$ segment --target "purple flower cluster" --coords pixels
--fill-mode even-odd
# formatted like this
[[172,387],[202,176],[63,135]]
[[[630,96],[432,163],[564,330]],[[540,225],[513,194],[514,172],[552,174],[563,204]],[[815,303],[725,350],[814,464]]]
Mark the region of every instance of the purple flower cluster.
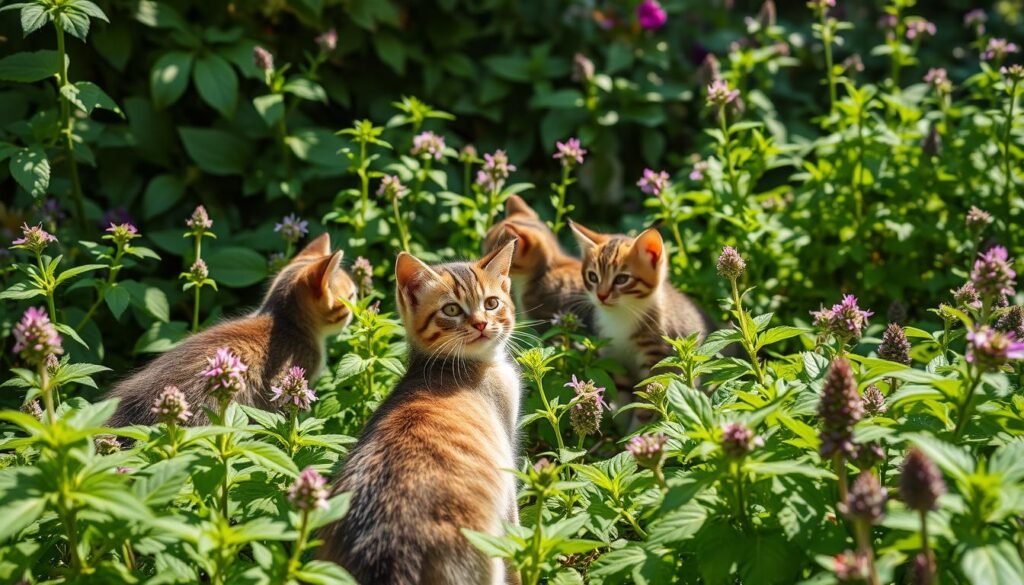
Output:
[[967,12],[964,17],[964,26],[973,29],[976,34],[980,36],[985,33],[985,25],[988,19],[986,12],[982,9],[974,9]]
[[1018,306],[1009,307],[999,318],[996,323],[995,327],[1000,331],[1013,334],[1017,339],[1024,340],[1024,306]]
[[733,246],[725,246],[717,261],[716,267],[718,275],[729,280],[735,280],[745,272],[746,268],[746,263]]
[[840,303],[833,305],[831,309],[822,308],[811,313],[814,320],[814,325],[824,332],[829,333],[843,341],[853,338],[859,338],[867,324],[868,318],[872,316],[874,312],[860,309],[855,295],[846,294]]
[[853,442],[853,428],[863,417],[864,407],[850,363],[845,358],[836,358],[826,375],[819,401],[818,412],[822,426],[819,436],[821,443],[820,452],[823,457],[828,458],[838,455],[856,456],[856,448]]
[[409,191],[401,182],[398,176],[390,175],[385,175],[381,180],[377,191],[377,195],[388,200],[402,199]]
[[912,41],[926,35],[929,36],[935,36],[937,29],[935,24],[925,19],[915,19],[907,22],[906,27],[906,38]]
[[556,142],[556,146],[557,152],[553,155],[553,159],[560,160],[563,167],[570,169],[575,166],[583,164],[584,158],[588,151],[582,148],[580,141],[576,138],[570,138],[564,142]]
[[984,230],[989,225],[993,222],[993,218],[990,213],[972,205],[965,217],[965,224],[967,229],[973,233],[978,234]]
[[649,168],[645,168],[640,179],[637,183],[643,193],[656,196],[660,196],[669,186],[669,174],[664,171],[655,171]]
[[900,480],[900,495],[907,507],[913,510],[924,512],[936,509],[938,500],[946,491],[946,486],[942,475],[937,467],[922,451],[915,447],[909,451],[902,465]]
[[636,14],[637,20],[641,27],[647,30],[657,30],[663,27],[667,21],[667,13],[657,0],[642,0],[636,9]]
[[986,61],[1002,61],[1008,55],[1018,53],[1020,49],[1018,45],[1003,38],[990,38],[985,49],[981,54],[981,58]]
[[358,256],[352,266],[352,275],[361,296],[365,296],[372,288],[373,266],[366,257]]
[[322,52],[332,52],[337,46],[338,38],[338,34],[335,28],[332,28],[315,37],[314,42],[319,47]]
[[288,490],[288,500],[296,509],[306,512],[317,510],[324,510],[328,508],[327,500],[329,493],[326,487],[326,480],[321,474],[311,467],[305,467]]
[[868,470],[859,474],[850,487],[845,501],[839,503],[838,510],[851,520],[867,522],[874,525],[884,518],[887,499],[887,492],[881,485],[876,475]]
[[734,102],[739,96],[740,92],[736,89],[732,89],[724,79],[720,78],[715,78],[707,87],[707,105],[716,108],[720,108]]
[[227,399],[244,390],[246,386],[244,375],[248,368],[239,357],[226,347],[218,349],[213,357],[207,358],[207,368],[201,371],[200,377],[205,378],[208,391],[223,398]]
[[129,223],[115,224],[111,223],[106,230],[110,235],[104,237],[112,240],[119,247],[123,246],[132,239],[140,237],[138,230],[135,226]]
[[994,246],[984,253],[980,254],[973,267],[971,274],[971,282],[983,299],[987,299],[991,302],[1003,295],[1012,295],[1014,291],[1016,274],[1012,267],[1013,261],[1009,258],[1007,250],[1004,246]]
[[265,72],[274,70],[274,57],[269,51],[262,47],[257,46],[253,48],[253,62],[255,67],[260,70]]
[[1019,341],[1013,332],[1001,332],[986,326],[980,326],[967,333],[968,342],[966,358],[969,363],[975,363],[982,371],[995,371],[1000,369],[1011,360],[1024,360],[1024,341]]
[[200,205],[195,208],[195,209],[190,218],[186,220],[186,224],[194,235],[200,235],[211,229],[213,224],[204,206]]
[[42,228],[41,224],[33,227],[28,226],[26,222],[21,226],[22,236],[12,241],[12,249],[23,249],[31,251],[33,254],[38,255],[51,243],[58,242],[57,238]]
[[972,282],[969,281],[957,289],[950,291],[953,296],[955,304],[959,307],[969,309],[979,309],[981,306],[980,296],[977,291]]
[[703,180],[706,172],[708,170],[709,166],[708,162],[704,160],[697,160],[694,164],[688,176],[691,181],[698,182]]
[[595,434],[599,431],[603,411],[606,407],[603,396],[605,388],[597,387],[592,380],[582,381],[573,375],[572,380],[563,386],[573,388],[576,395],[573,406],[570,411],[570,425],[579,436],[586,436]]
[[764,442],[762,438],[755,435],[754,431],[744,424],[739,422],[729,422],[722,426],[722,440],[721,445],[723,451],[728,458],[739,459],[744,457],[753,451],[757,447],[763,446]]
[[186,424],[192,415],[189,404],[185,395],[178,387],[171,385],[167,385],[160,393],[154,403],[151,412],[156,415],[159,420],[167,424]]
[[882,359],[906,365],[910,365],[912,360],[910,355],[911,345],[903,328],[898,323],[890,323],[883,334],[881,342],[878,348],[878,356]]
[[205,261],[201,258],[198,258],[190,268],[188,275],[189,280],[194,283],[201,283],[207,279],[209,275],[209,270]]
[[312,402],[318,400],[315,392],[309,388],[305,368],[294,366],[289,368],[285,374],[271,384],[271,402],[281,406],[293,406],[301,410],[309,410]]
[[515,165],[510,164],[507,154],[504,150],[499,149],[491,154],[484,154],[484,163],[482,167],[478,172],[476,178],[476,183],[486,191],[496,191],[502,188],[506,180],[516,169]]
[[634,458],[639,466],[648,469],[657,469],[661,464],[665,455],[664,449],[667,442],[667,437],[660,433],[636,436],[630,439],[626,445],[626,449]]
[[288,243],[293,244],[297,242],[308,233],[308,221],[302,220],[293,213],[284,217],[280,223],[275,224],[274,231],[281,234],[281,237]]
[[879,416],[883,415],[887,412],[887,408],[885,396],[877,386],[873,384],[865,389],[862,395],[862,403],[865,413],[871,416]]
[[19,322],[14,326],[13,333],[15,340],[13,351],[21,356],[28,363],[35,366],[43,365],[51,355],[63,355],[62,340],[44,308],[30,307],[25,312]]
[[446,146],[444,137],[441,136],[431,131],[424,131],[414,137],[411,152],[412,156],[422,157],[427,159],[432,158],[439,161],[443,159]]
[[923,79],[925,83],[933,87],[935,91],[941,94],[949,94],[952,90],[952,83],[948,76],[947,70],[943,68],[930,68]]
[[[1019,83],[1024,80],[1024,65],[1018,64],[1014,64],[1009,66],[1004,66],[1000,68],[1000,72],[1008,82]],[[1012,88],[1006,88],[1009,90]]]
[[576,331],[579,327],[580,323],[580,318],[573,311],[557,311],[552,316],[550,320],[551,325],[565,332],[571,333]]

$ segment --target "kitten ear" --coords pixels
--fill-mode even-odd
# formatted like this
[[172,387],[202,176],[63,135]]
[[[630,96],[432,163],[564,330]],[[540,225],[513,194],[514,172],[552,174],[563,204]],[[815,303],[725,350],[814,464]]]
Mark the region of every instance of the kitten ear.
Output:
[[328,308],[333,308],[335,300],[331,295],[330,286],[333,277],[337,271],[341,269],[341,261],[343,257],[343,251],[338,251],[328,257],[319,260],[307,267],[305,275],[307,283],[315,298],[323,298]]
[[581,250],[586,253],[596,247],[607,242],[608,236],[589,229],[569,219],[568,224],[572,231],[578,243]]
[[501,247],[496,249],[485,256],[477,262],[477,267],[495,278],[508,277],[517,243],[517,239],[513,238]]
[[654,228],[649,228],[634,239],[633,246],[633,254],[638,256],[649,263],[651,268],[657,267],[664,256],[664,241],[659,231]]
[[417,301],[416,296],[417,291],[423,286],[425,280],[429,278],[439,278],[436,272],[420,260],[412,255],[404,251],[399,253],[396,261],[395,272],[398,292],[401,300],[406,300],[415,305]]
[[313,256],[317,257],[330,255],[331,251],[330,237],[328,233],[324,233],[313,240],[302,249],[295,257],[308,256]]
[[534,219],[539,219],[538,214],[527,204],[523,198],[514,194],[509,196],[506,202],[506,218],[507,218],[517,215],[524,215]]
[[514,251],[522,258],[535,244],[534,237],[532,233],[528,230],[520,228],[510,223],[503,224],[504,236],[502,243],[512,240],[519,240]]

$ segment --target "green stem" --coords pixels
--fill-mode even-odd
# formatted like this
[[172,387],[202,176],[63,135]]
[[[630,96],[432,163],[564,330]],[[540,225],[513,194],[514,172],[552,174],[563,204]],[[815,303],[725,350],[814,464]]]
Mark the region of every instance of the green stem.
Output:
[[541,550],[543,539],[543,520],[544,502],[546,495],[546,491],[542,491],[538,494],[536,518],[533,535],[531,541],[531,550],[532,562],[530,568],[530,573],[526,582],[530,585],[536,585],[539,583],[541,570]]
[[546,414],[546,417],[552,427],[559,451],[559,456],[561,456],[561,451],[564,450],[564,444],[559,427],[559,418],[552,409],[548,401],[544,390],[542,378],[534,375],[534,381],[537,386]]
[[570,175],[570,170],[569,165],[563,165],[560,184],[556,190],[557,198],[555,209],[555,218],[552,225],[552,231],[557,235],[565,224],[563,220],[566,213],[566,209],[565,205],[567,188]]
[[360,192],[361,210],[359,219],[357,226],[360,237],[364,236],[367,223],[367,219],[369,204],[369,177],[367,171],[367,143],[364,141],[360,141],[360,153],[358,174],[360,179]]
[[832,30],[825,10],[821,9],[822,40],[826,63],[826,72],[829,94],[829,114],[834,113],[835,105],[837,101],[837,96],[834,69],[832,46]]
[[968,372],[966,397],[959,409],[957,423],[954,432],[954,439],[958,441],[960,439],[969,419],[974,396],[977,388],[980,384],[981,376],[975,377],[973,368]]
[[678,225],[679,221],[673,220],[671,222],[671,227],[674,239],[676,243],[677,249],[676,255],[679,259],[679,264],[682,268],[688,266],[688,259],[686,249]]
[[490,229],[493,224],[497,209],[497,204],[498,188],[493,188],[489,191],[487,202],[488,206],[487,219],[483,232],[485,233]]
[[731,137],[729,132],[726,108],[726,104],[719,107],[719,118],[720,128],[723,134],[723,151],[726,162],[727,175],[730,186],[731,195],[734,200],[738,202],[739,196],[738,180],[736,176],[734,162],[732,155]]
[[922,510],[919,512],[920,516],[922,546],[922,551],[930,561],[932,552],[931,554],[929,539],[929,534],[927,520],[927,511]]
[[749,332],[747,326],[747,318],[744,310],[742,306],[736,279],[732,277],[731,284],[732,299],[739,323],[740,329],[742,336],[742,344],[751,360],[755,375],[759,384],[763,387],[766,385],[764,372],[758,358],[756,349],[755,340],[756,332]]
[[739,519],[743,527],[749,532],[751,529],[750,522],[747,513],[746,497],[744,487],[744,479],[742,469],[742,463],[735,460],[732,464],[736,486],[737,510]]
[[867,559],[869,573],[868,578],[869,585],[880,585],[880,581],[875,564],[874,552],[870,540],[870,532],[871,528],[869,523],[863,520],[857,520],[854,527],[859,548],[861,555]]
[[194,296],[193,311],[191,329],[193,333],[198,332],[199,326],[200,298],[201,294],[200,287],[198,284],[194,287]]
[[68,62],[63,27],[55,20],[54,25],[56,32],[60,66],[58,73],[58,90],[61,113],[61,124],[60,131],[68,160],[74,206],[77,221],[80,229],[85,230],[85,217],[83,196],[74,149],[73,136],[73,123],[71,115],[71,105],[62,90],[69,84],[68,75]]
[[299,568],[301,555],[305,547],[308,536],[309,510],[303,510],[301,516],[299,530],[299,536],[292,551],[288,564],[288,576],[292,577]]
[[123,246],[119,246],[110,265],[107,278],[102,287],[98,291],[96,300],[92,304],[75,329],[79,330],[90,321],[99,307],[105,299],[106,292],[112,287],[121,268],[121,262],[124,252]]
[[61,519],[61,523],[65,528],[67,536],[73,574],[80,574],[83,564],[78,549],[77,511],[73,508],[68,508],[67,503],[72,501],[73,486],[71,486],[71,480],[68,474],[68,465],[67,452],[62,448],[57,455],[60,467],[60,483],[59,487],[60,497],[57,503],[58,513]]
[[838,502],[845,502],[848,494],[846,465],[843,456],[837,453],[833,457],[833,462],[836,474],[839,494]]
[[40,387],[46,411],[48,424],[54,425],[56,421],[55,411],[52,393],[50,386],[49,374],[44,360],[39,366]]
[[392,198],[392,206],[396,225],[399,231],[400,238],[403,251],[410,252],[410,244],[408,232],[401,215],[397,196]]
[[1011,88],[1006,122],[1003,139],[1004,173],[1004,195],[1003,199],[1005,207],[1004,211],[1006,220],[1009,224],[1012,211],[1012,199],[1011,201],[1013,187],[1010,146],[1011,146],[1011,135],[1016,97],[1016,89],[1019,82],[1014,78]]
[[663,466],[660,464],[658,464],[653,471],[655,479],[661,489],[663,493],[667,493],[669,490],[665,477],[663,470]]

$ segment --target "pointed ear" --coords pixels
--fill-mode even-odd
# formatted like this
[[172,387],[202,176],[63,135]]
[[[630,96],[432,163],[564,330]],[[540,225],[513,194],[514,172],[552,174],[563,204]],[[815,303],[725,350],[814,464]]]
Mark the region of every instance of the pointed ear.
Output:
[[401,297],[413,305],[417,304],[416,294],[426,280],[439,277],[436,272],[420,260],[412,255],[403,251],[397,256],[395,271],[398,292]]
[[515,216],[516,215],[524,215],[534,219],[539,219],[538,214],[526,203],[524,199],[517,195],[514,194],[509,196],[506,202],[506,218]]
[[517,244],[517,240],[513,238],[503,245],[486,255],[477,262],[477,267],[489,274],[495,277],[499,277],[508,276],[512,260]]
[[331,250],[330,237],[328,233],[324,233],[313,240],[295,256],[297,257],[304,256],[326,256],[330,254]]
[[582,252],[586,253],[596,247],[607,242],[608,236],[599,233],[589,229],[569,219],[568,224],[572,230]]
[[633,245],[633,254],[645,261],[649,263],[650,267],[654,268],[658,266],[664,255],[664,241],[659,231],[654,228],[649,228],[635,238]]
[[307,267],[305,275],[307,283],[315,298],[323,298],[328,308],[332,308],[335,302],[330,293],[330,285],[332,278],[337,271],[341,269],[340,266],[343,255],[343,251],[339,251],[334,254],[317,261]]
[[534,236],[529,230],[520,228],[510,223],[503,224],[504,234],[503,243],[512,240],[518,240],[515,249],[515,253],[521,258],[530,251],[536,243]]

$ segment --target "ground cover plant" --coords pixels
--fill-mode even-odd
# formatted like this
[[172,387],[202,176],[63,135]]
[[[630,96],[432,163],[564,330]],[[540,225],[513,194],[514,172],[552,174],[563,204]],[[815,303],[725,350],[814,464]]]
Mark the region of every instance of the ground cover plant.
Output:
[[[394,312],[392,264],[402,248],[428,261],[475,257],[509,195],[518,194],[538,209],[571,250],[568,218],[620,232],[656,225],[669,243],[670,279],[726,325],[706,339],[672,339],[675,354],[636,387],[634,403],[619,401],[621,366],[600,353],[605,343],[568,312],[548,323],[522,322],[513,341],[524,384],[519,502],[521,522],[502,537],[465,534],[482,552],[509,560],[527,583],[1021,583],[1024,572],[1024,293],[1017,293],[1022,244],[1021,2],[877,2],[567,2],[249,2],[220,7],[194,2],[39,0],[0,5],[5,44],[0,58],[1,334],[4,344],[0,423],[0,582],[145,583],[349,583],[343,568],[316,558],[317,529],[346,514],[347,496],[327,497],[325,483],[404,368],[403,330]],[[200,408],[169,388],[152,407],[162,421],[151,427],[108,428],[116,404],[103,398],[114,382],[187,336],[257,303],[264,282],[322,231],[346,251],[347,267],[359,287],[352,325],[328,342],[327,368],[317,380],[295,370],[274,388],[276,413],[222,401],[205,426],[187,425]],[[244,366],[227,354],[211,357],[210,380]],[[652,422],[635,426],[634,411],[655,412]]]

